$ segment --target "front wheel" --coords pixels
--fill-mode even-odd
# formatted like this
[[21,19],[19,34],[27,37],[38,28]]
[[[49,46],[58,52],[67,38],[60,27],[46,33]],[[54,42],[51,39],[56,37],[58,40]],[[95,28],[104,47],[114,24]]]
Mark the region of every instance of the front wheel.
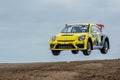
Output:
[[60,54],[60,50],[51,50],[51,51],[54,56],[58,56]]
[[79,50],[72,50],[70,51],[74,54],[78,54]]
[[83,50],[83,54],[87,56],[89,56],[91,52],[92,47],[90,46],[92,45],[89,41],[87,44],[87,50]]
[[108,50],[108,42],[106,40],[105,42],[102,49],[100,49],[100,52],[103,54],[107,54]]

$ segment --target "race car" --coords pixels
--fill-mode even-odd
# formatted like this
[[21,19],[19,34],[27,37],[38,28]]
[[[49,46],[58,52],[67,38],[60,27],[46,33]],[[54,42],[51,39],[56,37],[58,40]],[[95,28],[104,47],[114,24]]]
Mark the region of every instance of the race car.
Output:
[[51,49],[52,54],[56,56],[60,54],[61,51],[68,50],[72,50],[70,51],[74,54],[76,54],[80,51],[82,51],[84,55],[88,56],[89,55],[90,55],[92,50],[96,49],[101,50],[99,51],[103,54],[107,54],[108,50],[110,49],[110,45],[108,36],[106,36],[106,35],[102,33],[102,29],[104,28],[104,25],[100,24],[96,24],[82,23],[79,23],[75,24],[66,24],[64,28],[60,33],[56,35],[51,37],[50,39],[49,46],[50,51]]

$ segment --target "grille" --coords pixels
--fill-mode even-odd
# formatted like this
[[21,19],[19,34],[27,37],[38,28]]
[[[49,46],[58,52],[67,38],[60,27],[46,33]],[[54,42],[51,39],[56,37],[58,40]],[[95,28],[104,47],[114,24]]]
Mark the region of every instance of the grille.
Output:
[[58,42],[73,42],[75,40],[58,40]]
[[56,44],[56,49],[71,49],[76,48],[71,44],[58,44],[57,46]]
[[79,48],[84,48],[84,44],[77,44],[75,45]]

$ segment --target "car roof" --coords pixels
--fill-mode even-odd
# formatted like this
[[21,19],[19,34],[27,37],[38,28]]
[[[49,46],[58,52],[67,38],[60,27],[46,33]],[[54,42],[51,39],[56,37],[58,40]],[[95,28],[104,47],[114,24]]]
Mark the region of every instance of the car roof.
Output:
[[85,25],[95,25],[97,24],[85,23],[76,23],[72,24],[66,24],[66,26],[74,26]]
[[75,27],[73,26],[85,25],[93,25],[97,27],[102,31],[102,30],[104,27],[104,25],[103,24],[99,24],[87,23],[77,23],[73,24],[66,24],[66,26],[71,26]]

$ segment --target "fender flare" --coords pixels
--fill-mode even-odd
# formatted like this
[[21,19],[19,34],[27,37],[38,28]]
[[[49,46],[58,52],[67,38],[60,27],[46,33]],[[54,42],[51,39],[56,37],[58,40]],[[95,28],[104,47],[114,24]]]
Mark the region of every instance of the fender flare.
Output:
[[104,46],[104,42],[107,41],[108,43],[108,47],[110,50],[110,45],[108,36],[104,35],[102,35],[101,38],[101,45]]

